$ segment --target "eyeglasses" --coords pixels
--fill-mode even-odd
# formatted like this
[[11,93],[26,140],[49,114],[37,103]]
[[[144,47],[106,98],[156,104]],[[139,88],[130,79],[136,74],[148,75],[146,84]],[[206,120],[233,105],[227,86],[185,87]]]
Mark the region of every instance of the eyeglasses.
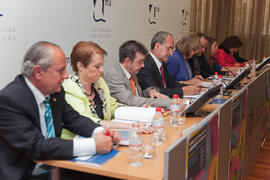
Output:
[[173,47],[168,47],[164,45],[163,44],[164,48],[165,46],[168,51],[172,51],[173,53],[174,49]]

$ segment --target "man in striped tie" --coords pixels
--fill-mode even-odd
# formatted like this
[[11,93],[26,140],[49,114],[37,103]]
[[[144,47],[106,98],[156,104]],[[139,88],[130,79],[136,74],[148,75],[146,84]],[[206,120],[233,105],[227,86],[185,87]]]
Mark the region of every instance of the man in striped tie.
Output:
[[[29,179],[48,179],[48,170],[43,168],[41,164],[36,164],[33,160],[62,159],[70,159],[76,156],[88,155],[92,155],[96,153],[107,153],[112,149],[112,145],[119,142],[120,138],[118,133],[109,129],[105,129],[94,123],[92,120],[80,115],[65,101],[64,92],[61,85],[64,79],[68,78],[66,67],[66,58],[63,52],[59,46],[49,42],[42,41],[34,44],[26,53],[23,61],[22,74],[18,75],[13,81],[0,91],[0,157],[1,161],[0,172],[0,180]],[[63,127],[87,138],[71,140],[65,140],[59,138]]]

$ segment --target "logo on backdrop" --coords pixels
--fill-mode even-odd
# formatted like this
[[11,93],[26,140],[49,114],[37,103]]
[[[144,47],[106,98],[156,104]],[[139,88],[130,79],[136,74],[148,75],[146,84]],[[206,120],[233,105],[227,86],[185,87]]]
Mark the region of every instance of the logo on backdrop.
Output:
[[111,6],[111,0],[93,0],[94,9],[93,14],[93,18],[95,22],[106,22],[105,17],[105,7],[107,6]]
[[182,22],[181,22],[183,26],[187,26],[189,19],[189,12],[187,10],[183,9],[182,10]]
[[[17,33],[16,26],[14,25],[8,24],[10,25],[4,24],[6,23],[1,23],[0,26],[0,40],[10,41],[15,40],[16,40]],[[0,19],[5,18],[3,13],[0,12]],[[6,17],[6,14],[5,15]]]
[[161,11],[160,10],[159,7],[156,6],[152,4],[147,5],[149,6],[149,23],[152,24],[156,24],[156,18],[157,12]]

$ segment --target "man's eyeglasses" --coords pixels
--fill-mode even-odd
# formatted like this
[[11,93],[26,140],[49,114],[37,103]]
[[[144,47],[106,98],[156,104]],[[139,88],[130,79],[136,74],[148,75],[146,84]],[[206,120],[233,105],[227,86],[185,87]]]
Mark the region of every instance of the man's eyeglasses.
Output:
[[173,53],[174,49],[173,47],[168,47],[164,45],[163,46],[167,48],[168,51],[172,51]]

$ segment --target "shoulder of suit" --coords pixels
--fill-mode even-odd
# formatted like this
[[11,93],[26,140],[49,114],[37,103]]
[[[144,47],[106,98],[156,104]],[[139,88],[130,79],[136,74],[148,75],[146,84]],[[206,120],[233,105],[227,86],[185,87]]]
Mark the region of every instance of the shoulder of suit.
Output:
[[153,57],[149,54],[148,54],[145,59],[144,63],[146,64],[144,65],[149,65],[154,62],[154,61]]
[[107,70],[104,74],[104,79],[106,80],[111,79],[112,76],[116,76],[120,73],[121,69],[120,65],[119,64],[115,64],[109,68],[108,71]]
[[80,96],[84,96],[84,95],[81,89],[78,84],[73,81],[74,80],[69,79],[65,79],[62,85],[65,92],[73,95]]
[[20,75],[19,75],[17,76],[16,76],[14,80],[7,84],[0,92],[0,94],[9,95],[14,96],[24,94],[28,92],[31,92],[26,83],[24,79],[24,76]]

